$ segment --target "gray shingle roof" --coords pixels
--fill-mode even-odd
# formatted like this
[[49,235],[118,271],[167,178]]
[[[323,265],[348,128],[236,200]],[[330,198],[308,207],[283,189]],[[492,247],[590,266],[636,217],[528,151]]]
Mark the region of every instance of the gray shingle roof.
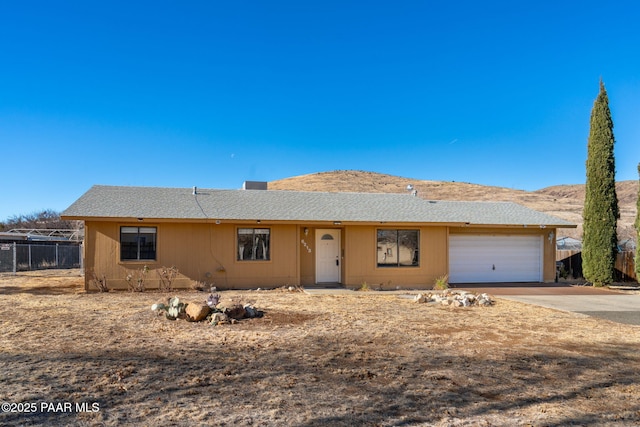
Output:
[[176,188],[101,186],[96,185],[90,189],[62,213],[63,217],[88,219],[97,218],[195,219],[301,221],[387,222],[402,223],[465,223],[487,225],[520,225],[568,227],[576,227],[567,221],[509,202],[482,202],[430,201],[404,194],[350,193],[307,192],[268,190],[225,190],[199,189],[194,196],[191,188]]

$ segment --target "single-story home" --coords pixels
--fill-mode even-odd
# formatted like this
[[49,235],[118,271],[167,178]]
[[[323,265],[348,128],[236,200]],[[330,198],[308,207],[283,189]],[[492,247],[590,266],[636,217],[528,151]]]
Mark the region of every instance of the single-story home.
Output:
[[[252,189],[231,190],[110,186],[95,185],[61,214],[63,219],[85,221],[84,265],[86,270],[107,278],[110,288],[127,288],[126,275],[137,269],[157,269],[175,266],[181,275],[173,286],[189,287],[195,281],[225,289],[333,284],[358,287],[365,283],[385,289],[406,288],[431,288],[437,278],[448,274],[449,283],[516,282],[548,282],[556,280],[556,229],[577,227],[567,221],[509,202],[433,201],[407,194],[344,193],[267,190],[266,184]],[[149,275],[146,283],[151,287],[159,285],[159,278]],[[90,276],[85,274],[86,288],[90,289]]]

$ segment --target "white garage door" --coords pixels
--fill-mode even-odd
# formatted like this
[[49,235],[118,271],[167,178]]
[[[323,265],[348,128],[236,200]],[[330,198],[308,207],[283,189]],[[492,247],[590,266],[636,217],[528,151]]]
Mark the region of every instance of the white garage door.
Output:
[[475,235],[450,235],[449,242],[449,283],[458,283],[519,282],[542,282],[542,245],[543,241],[542,236],[520,235],[499,236]]

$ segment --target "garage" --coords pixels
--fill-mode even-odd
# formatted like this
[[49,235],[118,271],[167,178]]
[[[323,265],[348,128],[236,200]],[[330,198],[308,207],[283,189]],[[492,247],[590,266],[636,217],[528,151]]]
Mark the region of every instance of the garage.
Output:
[[454,235],[449,236],[449,283],[493,283],[516,282],[543,282],[543,237],[539,235]]

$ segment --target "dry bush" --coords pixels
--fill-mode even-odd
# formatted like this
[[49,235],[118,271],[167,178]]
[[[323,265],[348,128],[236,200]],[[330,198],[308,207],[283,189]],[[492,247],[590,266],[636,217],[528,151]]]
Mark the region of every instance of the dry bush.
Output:
[[102,274],[103,275],[99,275],[92,269],[85,274],[87,274],[90,285],[97,289],[101,292],[109,292],[106,275]]
[[128,289],[133,292],[145,292],[145,283],[149,268],[145,265],[142,269],[133,270],[127,269],[125,279],[128,284]]
[[166,267],[164,266],[156,270],[156,272],[159,278],[159,289],[162,291],[172,291],[172,284],[178,274],[178,270],[176,266]]

